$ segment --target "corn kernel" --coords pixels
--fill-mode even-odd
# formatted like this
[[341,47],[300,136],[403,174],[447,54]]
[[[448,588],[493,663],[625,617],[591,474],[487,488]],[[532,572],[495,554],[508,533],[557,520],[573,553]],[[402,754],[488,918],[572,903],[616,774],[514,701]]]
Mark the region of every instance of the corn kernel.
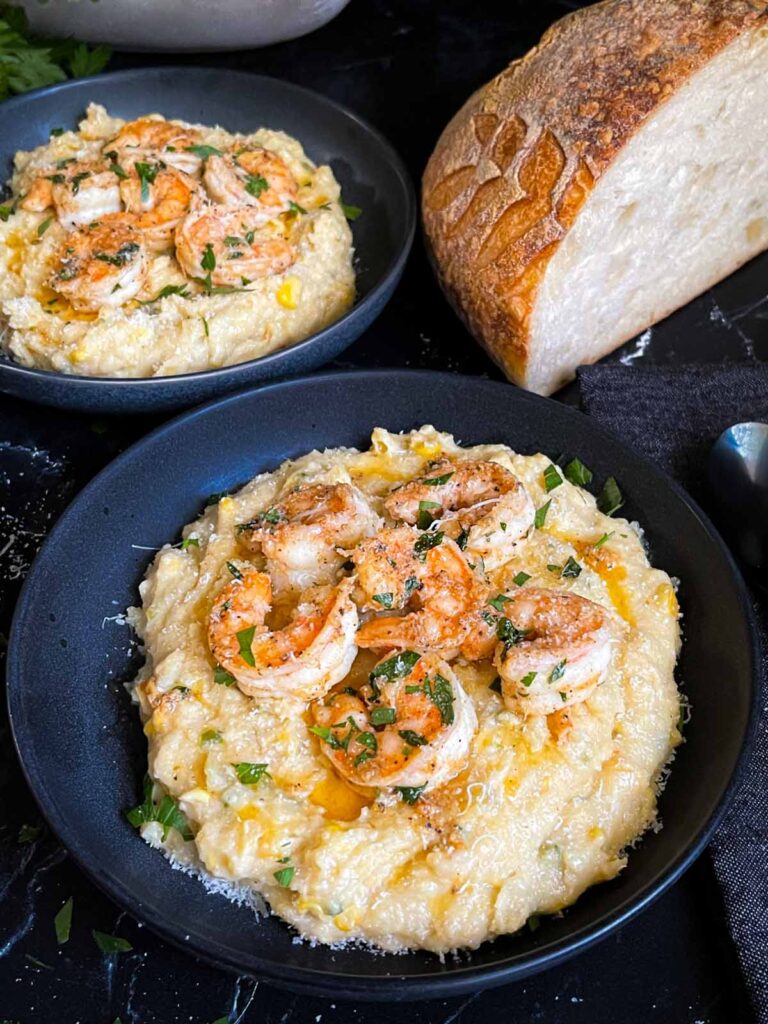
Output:
[[297,308],[301,291],[301,282],[296,276],[290,276],[278,287],[276,294],[277,300],[284,308],[291,309]]
[[354,928],[358,921],[360,916],[358,911],[354,906],[350,906],[333,918],[334,925],[340,930],[346,932],[350,931]]

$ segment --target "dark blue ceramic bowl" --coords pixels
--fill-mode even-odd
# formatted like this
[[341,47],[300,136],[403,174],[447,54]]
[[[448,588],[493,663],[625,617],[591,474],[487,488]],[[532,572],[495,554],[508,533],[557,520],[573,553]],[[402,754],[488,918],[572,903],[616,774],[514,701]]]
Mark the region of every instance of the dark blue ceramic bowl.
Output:
[[232,131],[251,131],[260,125],[283,130],[299,139],[314,162],[330,164],[341,185],[344,201],[363,209],[363,214],[351,225],[356,253],[357,299],[353,308],[334,323],[297,344],[255,360],[215,370],[150,379],[84,377],[22,367],[4,353],[0,354],[0,392],[55,406],[95,412],[122,413],[157,411],[188,406],[266,379],[308,371],[328,361],[352,343],[381,312],[400,278],[412,243],[416,220],[415,190],[400,159],[386,140],[366,122],[327,98],[293,84],[267,77],[218,69],[172,67],[123,71],[66,83],[15,98],[0,105],[0,181],[10,177],[13,153],[43,144],[54,127],[74,127],[92,100],[105,105],[111,114],[131,119],[148,111],[206,124],[220,124]]
[[[8,664],[8,693],[12,728],[26,776],[47,820],[81,866],[113,898],[168,939],[224,967],[314,994],[382,1000],[445,996],[503,983],[558,963],[616,929],[669,887],[701,852],[723,812],[756,719],[756,648],[745,589],[725,546],[703,514],[671,480],[573,410],[500,383],[436,373],[381,371],[326,375],[269,385],[220,400],[163,426],[116,459],[74,501],[46,541],[23,588],[11,634]],[[137,600],[137,589],[155,548],[175,539],[212,493],[236,488],[257,474],[316,447],[347,445],[367,447],[373,426],[407,430],[427,423],[452,432],[465,444],[502,441],[525,453],[578,455],[594,471],[596,484],[615,473],[627,501],[622,513],[644,525],[653,562],[679,578],[686,633],[678,674],[694,710],[659,806],[664,829],[646,835],[617,879],[590,889],[564,914],[444,962],[433,954],[377,955],[362,949],[334,950],[294,943],[292,930],[277,918],[256,919],[250,911],[206,892],[198,881],[173,869],[132,830],[122,813],[138,800],[147,751],[137,715],[121,684],[135,673],[141,660],[127,627],[116,624],[114,615]]]

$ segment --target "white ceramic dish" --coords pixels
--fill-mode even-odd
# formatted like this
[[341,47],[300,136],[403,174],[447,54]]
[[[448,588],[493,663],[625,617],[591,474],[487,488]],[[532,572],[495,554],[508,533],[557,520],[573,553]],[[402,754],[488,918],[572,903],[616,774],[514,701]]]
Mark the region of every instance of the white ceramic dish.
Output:
[[71,36],[91,42],[107,43],[117,48],[153,51],[210,51],[258,47],[304,35],[326,24],[344,8],[350,0],[46,0],[20,0],[34,31],[51,36]]

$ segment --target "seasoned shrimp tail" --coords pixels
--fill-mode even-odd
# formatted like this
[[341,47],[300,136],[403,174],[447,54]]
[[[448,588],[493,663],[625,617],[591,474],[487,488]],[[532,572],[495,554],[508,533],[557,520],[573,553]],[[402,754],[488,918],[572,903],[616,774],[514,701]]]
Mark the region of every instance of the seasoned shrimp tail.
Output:
[[338,772],[350,781],[365,786],[434,789],[451,779],[465,766],[477,724],[474,706],[450,666],[436,656],[407,650],[389,656],[377,664],[370,675],[370,681],[356,691],[350,688],[334,691],[312,705],[313,732],[319,737],[322,751]]
[[282,630],[270,630],[264,622],[272,606],[272,589],[270,579],[266,573],[250,570],[239,573],[216,597],[209,617],[208,628],[209,647],[217,663],[234,677],[241,691],[250,696],[288,696],[310,700],[323,693],[346,676],[356,655],[355,633],[358,621],[357,609],[350,597],[351,582],[347,580],[324,594],[307,595],[295,610],[293,620]]

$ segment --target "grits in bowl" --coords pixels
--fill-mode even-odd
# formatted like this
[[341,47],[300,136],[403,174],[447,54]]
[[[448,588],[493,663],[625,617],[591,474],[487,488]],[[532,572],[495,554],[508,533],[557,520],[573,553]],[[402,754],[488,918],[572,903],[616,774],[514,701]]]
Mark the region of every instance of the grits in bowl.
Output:
[[[176,545],[161,549],[141,585],[141,604],[130,617],[146,649],[146,664],[132,688],[148,741],[148,778],[144,802],[128,814],[144,838],[181,866],[246,893],[257,893],[304,938],[323,943],[361,942],[384,950],[427,949],[440,954],[514,932],[536,915],[559,913],[589,887],[619,874],[630,847],[656,820],[656,803],[664,772],[679,741],[680,696],[673,676],[680,643],[679,612],[671,579],[650,565],[637,526],[603,513],[583,486],[589,473],[578,460],[559,468],[543,455],[523,456],[500,444],[461,448],[451,436],[428,426],[404,435],[375,429],[370,450],[317,450],[258,476],[235,494],[213,499]],[[603,508],[621,500],[609,490]]]
[[21,365],[97,377],[153,377],[202,371],[248,361],[298,342],[341,317],[354,302],[353,246],[338,183],[329,167],[313,165],[296,139],[266,127],[249,134],[232,134],[221,128],[170,121],[154,114],[129,122],[110,116],[104,107],[92,103],[76,131],[55,130],[46,144],[16,155],[10,197],[0,208],[0,343]]

